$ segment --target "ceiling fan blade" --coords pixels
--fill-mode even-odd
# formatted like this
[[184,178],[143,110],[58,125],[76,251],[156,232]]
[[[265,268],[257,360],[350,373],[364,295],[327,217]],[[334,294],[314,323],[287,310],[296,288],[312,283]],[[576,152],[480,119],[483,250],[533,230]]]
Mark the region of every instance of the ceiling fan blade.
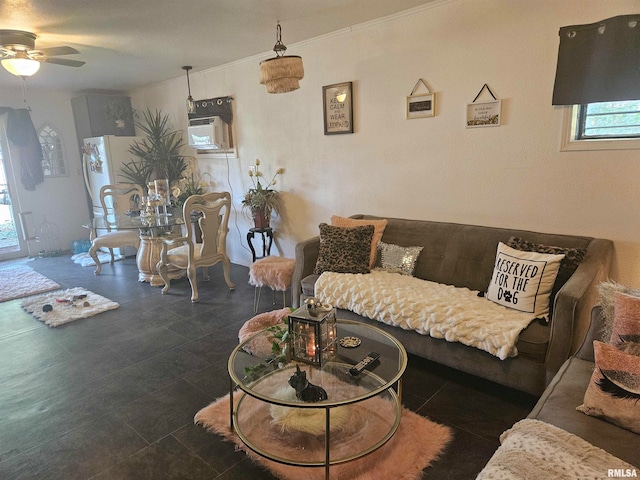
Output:
[[61,65],[66,66],[78,67],[83,66],[86,62],[82,61],[67,59],[58,58],[52,57],[54,58],[48,58],[41,60],[44,62],[48,63]]
[[54,56],[75,54],[79,54],[80,52],[74,48],[67,46],[61,46],[57,47],[54,47],[38,49],[29,52],[29,54],[33,53],[40,54],[47,56]]
[[0,57],[5,58],[11,58],[15,57],[16,53],[14,50],[0,46]]

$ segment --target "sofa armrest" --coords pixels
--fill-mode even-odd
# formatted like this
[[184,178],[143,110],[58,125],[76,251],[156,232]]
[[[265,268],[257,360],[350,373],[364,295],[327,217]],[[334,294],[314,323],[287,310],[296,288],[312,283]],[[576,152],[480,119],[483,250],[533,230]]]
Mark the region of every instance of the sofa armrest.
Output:
[[591,311],[598,300],[598,285],[608,278],[613,256],[613,242],[605,239],[593,239],[587,247],[587,255],[571,277],[559,291],[555,299],[553,315],[551,321],[551,331],[546,360],[546,379],[547,385],[565,360],[577,350],[583,342],[591,321]]
[[295,309],[299,307],[300,296],[302,292],[301,283],[302,279],[313,273],[319,252],[320,240],[319,235],[300,242],[296,245],[295,258],[295,266],[293,275],[291,288],[292,300],[292,304]]
[[585,361],[595,362],[593,342],[595,340],[602,340],[602,307],[596,305],[591,312],[591,322],[582,344],[574,356]]

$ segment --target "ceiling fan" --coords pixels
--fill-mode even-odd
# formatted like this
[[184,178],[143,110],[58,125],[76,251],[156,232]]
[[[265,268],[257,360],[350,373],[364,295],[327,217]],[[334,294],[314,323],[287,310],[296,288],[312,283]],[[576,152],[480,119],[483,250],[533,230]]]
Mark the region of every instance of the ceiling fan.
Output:
[[35,49],[35,43],[36,35],[29,32],[17,30],[0,30],[0,62],[6,70],[15,75],[24,77],[34,75],[39,69],[41,63],[49,63],[74,67],[80,67],[86,63],[82,61],[55,57],[61,55],[66,55],[79,54],[80,52],[69,46],[50,47],[50,48]]

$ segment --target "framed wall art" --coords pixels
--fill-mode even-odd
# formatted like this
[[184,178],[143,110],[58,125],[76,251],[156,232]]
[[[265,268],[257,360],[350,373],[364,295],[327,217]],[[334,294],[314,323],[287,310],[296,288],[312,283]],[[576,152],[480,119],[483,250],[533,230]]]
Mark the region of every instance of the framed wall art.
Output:
[[[419,79],[412,91],[410,95],[406,97],[406,118],[410,119],[432,117],[435,115],[435,93],[432,93],[426,84],[422,79]],[[428,93],[422,94],[415,94],[421,83],[426,89]]]
[[494,101],[471,103],[467,104],[467,109],[466,124],[467,128],[485,127],[496,126],[500,126],[501,122],[501,100],[494,100]]
[[[466,117],[466,128],[489,127],[501,126],[501,107],[502,101],[497,99],[487,84],[484,84],[482,88],[473,101],[473,102],[467,104]],[[486,87],[486,89],[494,99],[492,101],[476,102],[479,97]]]
[[352,82],[344,82],[344,83],[323,86],[324,135],[343,134],[354,133],[353,116]]

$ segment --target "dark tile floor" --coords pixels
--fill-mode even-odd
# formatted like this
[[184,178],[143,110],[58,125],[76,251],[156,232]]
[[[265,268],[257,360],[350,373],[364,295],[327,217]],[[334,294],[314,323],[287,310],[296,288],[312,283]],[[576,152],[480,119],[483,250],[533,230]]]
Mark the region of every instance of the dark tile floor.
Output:
[[[200,283],[200,302],[192,305],[187,279],[173,282],[171,294],[162,296],[159,289],[137,281],[137,269],[133,258],[103,266],[101,275],[94,277],[92,268],[77,267],[67,256],[32,260],[28,265],[66,288],[80,286],[119,302],[121,308],[56,328],[48,328],[21,309],[19,299],[0,304],[0,479],[93,479],[97,480],[118,479],[270,479],[274,478],[218,437],[193,424],[194,413],[228,391],[226,359],[237,342],[237,332],[243,322],[252,316],[253,288],[247,284],[248,268],[234,265],[231,273],[237,289],[231,293],[223,282],[220,265],[211,269],[212,283]],[[423,479],[473,479],[499,445],[498,435],[528,413],[536,399],[412,356],[404,378],[404,402],[408,408],[454,428],[455,438],[441,459],[423,472]],[[261,310],[271,309],[271,295],[263,293]]]

